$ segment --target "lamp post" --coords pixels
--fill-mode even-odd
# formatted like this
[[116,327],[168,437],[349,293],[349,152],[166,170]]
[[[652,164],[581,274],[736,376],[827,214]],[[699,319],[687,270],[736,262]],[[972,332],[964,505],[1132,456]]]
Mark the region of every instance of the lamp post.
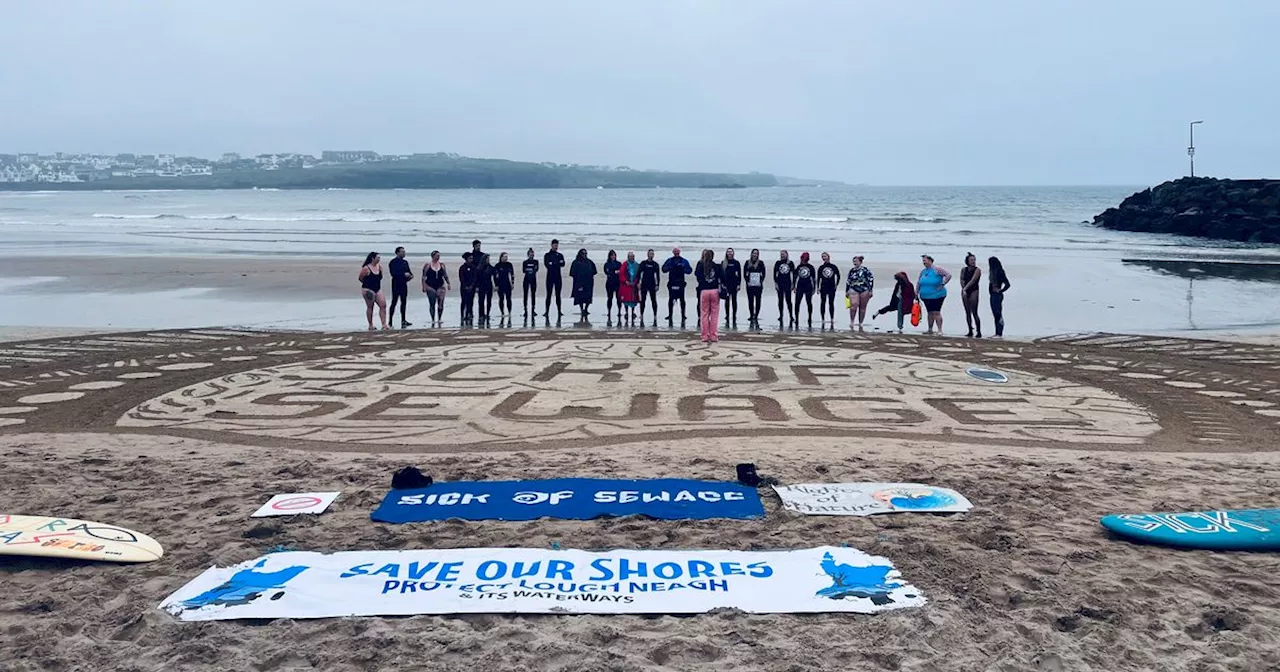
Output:
[[1190,162],[1190,177],[1195,177],[1194,166],[1194,157],[1195,153],[1194,140],[1194,126],[1198,124],[1203,124],[1202,120],[1189,122],[1189,145],[1187,151]]

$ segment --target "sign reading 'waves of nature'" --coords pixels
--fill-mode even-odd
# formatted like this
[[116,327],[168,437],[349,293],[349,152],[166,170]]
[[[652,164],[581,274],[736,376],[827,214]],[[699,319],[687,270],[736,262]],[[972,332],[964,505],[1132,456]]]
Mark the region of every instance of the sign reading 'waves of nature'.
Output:
[[569,478],[525,481],[466,481],[437,483],[425,488],[392,490],[372,515],[374,521],[399,523],[453,519],[525,521],[547,517],[583,520],[606,516],[643,515],[659,519],[759,518],[765,514],[757,490],[736,483],[682,479],[622,480]]
[[478,548],[474,549],[345,552],[334,553],[292,552],[275,553],[228,568],[210,568],[165,600],[160,607],[187,621],[251,618],[311,618],[353,616],[472,613],[651,613],[656,614],[701,613],[720,608],[735,608],[752,613],[874,612],[923,605],[926,598],[902,579],[890,561],[850,548],[820,547],[802,550],[767,552],[721,551],[607,551]]

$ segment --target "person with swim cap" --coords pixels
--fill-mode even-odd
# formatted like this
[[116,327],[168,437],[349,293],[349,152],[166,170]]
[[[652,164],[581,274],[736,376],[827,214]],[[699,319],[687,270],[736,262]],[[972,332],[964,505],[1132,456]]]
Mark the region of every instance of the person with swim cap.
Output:
[[663,263],[662,270],[668,277],[668,309],[667,322],[671,324],[673,317],[673,308],[676,301],[680,302],[681,308],[682,325],[687,318],[686,305],[684,293],[687,275],[693,272],[692,267],[688,261],[681,256],[681,251],[678,246],[672,249],[672,256]]

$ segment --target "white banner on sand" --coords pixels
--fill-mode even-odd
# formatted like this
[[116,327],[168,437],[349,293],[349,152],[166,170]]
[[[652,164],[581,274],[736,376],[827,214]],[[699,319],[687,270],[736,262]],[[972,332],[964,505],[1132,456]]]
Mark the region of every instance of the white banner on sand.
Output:
[[921,512],[932,513],[969,511],[973,506],[964,496],[953,490],[914,483],[845,483],[841,484],[803,484],[774,487],[786,510],[813,515],[867,515],[898,512]]
[[340,492],[318,492],[314,493],[294,493],[275,495],[250,516],[257,517],[308,514],[321,514],[339,496]]
[[767,552],[719,551],[607,551],[478,548],[474,549],[343,552],[336,553],[286,552],[272,554],[228,568],[210,568],[170,596],[159,606],[185,621],[204,620],[475,613],[531,613],[656,614],[701,613],[718,608],[734,608],[753,613],[845,612],[866,613],[924,605],[925,597],[900,577],[890,561],[850,548],[820,547],[802,550]]

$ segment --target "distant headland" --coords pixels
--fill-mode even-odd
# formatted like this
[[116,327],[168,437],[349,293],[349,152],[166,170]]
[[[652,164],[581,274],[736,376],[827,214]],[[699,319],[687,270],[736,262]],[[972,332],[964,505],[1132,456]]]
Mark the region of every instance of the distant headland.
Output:
[[249,157],[226,153],[216,160],[163,154],[127,154],[105,155],[81,154],[0,154],[0,190],[13,191],[47,190],[85,191],[112,190],[199,189],[540,189],[559,188],[733,188],[788,186],[816,186],[841,183],[785,178],[766,173],[724,173],[676,172],[575,164],[541,163],[476,158],[444,153],[396,155],[383,155],[370,151],[324,151],[320,157],[303,154],[265,154]]
[[1131,195],[1117,207],[1108,209],[1094,218],[1093,224],[1109,229],[1140,232],[1165,233],[1253,243],[1280,243],[1280,180],[1238,180],[1184,177]]

